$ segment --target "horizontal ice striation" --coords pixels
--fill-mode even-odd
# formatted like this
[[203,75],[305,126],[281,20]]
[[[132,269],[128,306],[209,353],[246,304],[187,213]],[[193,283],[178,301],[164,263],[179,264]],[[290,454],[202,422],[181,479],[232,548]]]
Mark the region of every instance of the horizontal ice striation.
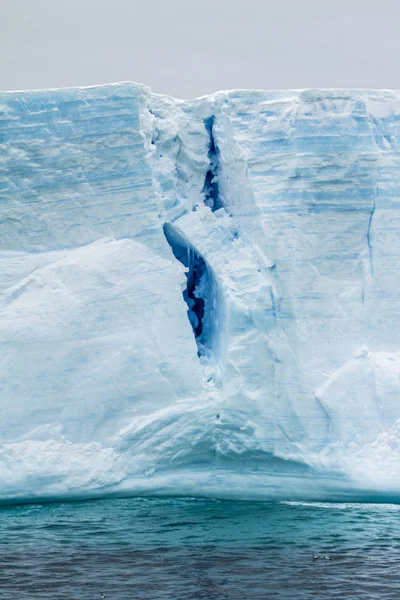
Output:
[[400,499],[400,290],[397,277],[400,248],[400,92],[383,91],[316,90],[272,92],[231,91],[184,102],[153,94],[142,85],[125,83],[91,88],[0,93],[0,369],[1,403],[0,438],[0,501],[13,501],[125,494],[200,494],[239,498]]

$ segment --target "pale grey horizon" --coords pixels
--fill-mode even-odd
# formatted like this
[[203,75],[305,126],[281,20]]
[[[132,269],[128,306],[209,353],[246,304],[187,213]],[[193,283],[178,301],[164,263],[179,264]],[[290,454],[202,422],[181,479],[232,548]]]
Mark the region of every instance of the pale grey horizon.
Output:
[[397,0],[198,0],[32,0],[3,0],[0,4],[0,90],[9,90],[83,86],[130,80],[145,84],[155,92],[186,98],[234,88],[269,89],[312,88],[400,88],[400,76],[396,61],[400,53],[400,38],[398,31],[400,8]]

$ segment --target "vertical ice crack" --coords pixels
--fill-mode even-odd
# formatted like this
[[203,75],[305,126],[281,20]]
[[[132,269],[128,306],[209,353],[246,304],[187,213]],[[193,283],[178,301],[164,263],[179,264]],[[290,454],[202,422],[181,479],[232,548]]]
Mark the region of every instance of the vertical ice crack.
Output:
[[371,228],[373,216],[376,208],[376,201],[374,198],[373,203],[373,204],[371,208],[369,218],[367,232],[367,243],[369,251],[369,258],[370,264],[371,274],[372,278],[374,274],[373,263],[373,251],[371,241]]
[[272,312],[274,320],[275,322],[277,319],[277,313],[276,306],[275,295],[273,290],[271,286],[269,289],[270,297],[272,308]]
[[183,296],[188,308],[188,318],[192,328],[197,345],[199,357],[204,356],[210,358],[216,351],[216,341],[220,324],[219,320],[220,304],[218,297],[218,287],[213,273],[206,261],[174,227],[171,223],[166,223],[163,227],[165,237],[176,259],[186,267],[186,287],[183,292]]
[[204,201],[205,205],[210,207],[213,212],[223,207],[221,199],[218,179],[219,177],[219,168],[220,154],[214,135],[214,130],[215,116],[212,116],[204,120],[205,127],[209,135],[210,140],[208,154],[209,164],[209,168],[206,174],[205,180],[202,192],[204,195]]
[[372,205],[370,209],[366,238],[368,248],[370,268],[371,277],[374,278],[373,251],[373,247],[371,237],[372,222],[376,208],[378,199],[379,189],[378,179],[379,175],[379,160],[381,152],[377,138],[377,126],[378,122],[374,118],[369,112],[365,100],[364,105],[365,115],[367,116],[370,133],[372,140],[372,148],[374,159],[373,167],[374,167],[373,175],[374,179],[373,184],[373,194]]

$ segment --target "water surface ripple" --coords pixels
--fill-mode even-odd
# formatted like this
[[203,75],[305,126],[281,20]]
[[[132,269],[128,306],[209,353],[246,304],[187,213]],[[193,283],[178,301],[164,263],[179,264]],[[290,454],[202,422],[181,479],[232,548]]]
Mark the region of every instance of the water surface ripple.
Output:
[[390,505],[237,502],[180,498],[158,499],[131,498],[97,501],[4,507],[0,508],[0,599],[21,599],[96,600],[102,594],[109,600],[144,599],[242,600],[247,599],[336,599],[380,600],[400,598],[400,506]]

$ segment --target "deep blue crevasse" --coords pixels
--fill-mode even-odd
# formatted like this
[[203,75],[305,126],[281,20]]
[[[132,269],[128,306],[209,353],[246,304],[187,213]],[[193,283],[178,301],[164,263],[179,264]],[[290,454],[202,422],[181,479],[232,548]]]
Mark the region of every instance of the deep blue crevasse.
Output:
[[188,269],[186,273],[187,285],[183,292],[183,296],[188,308],[188,317],[192,327],[198,346],[199,356],[203,353],[202,349],[208,346],[208,341],[203,327],[205,311],[205,298],[207,294],[209,275],[207,266],[204,260],[199,253],[194,250],[181,235],[179,235],[171,224],[168,223],[163,226],[164,233],[175,257]]
[[205,127],[209,135],[210,139],[208,155],[209,163],[209,168],[206,174],[205,180],[203,188],[204,200],[205,205],[210,207],[213,212],[223,207],[220,197],[218,178],[219,165],[220,155],[219,150],[214,137],[214,130],[215,116],[212,116],[204,120]]

